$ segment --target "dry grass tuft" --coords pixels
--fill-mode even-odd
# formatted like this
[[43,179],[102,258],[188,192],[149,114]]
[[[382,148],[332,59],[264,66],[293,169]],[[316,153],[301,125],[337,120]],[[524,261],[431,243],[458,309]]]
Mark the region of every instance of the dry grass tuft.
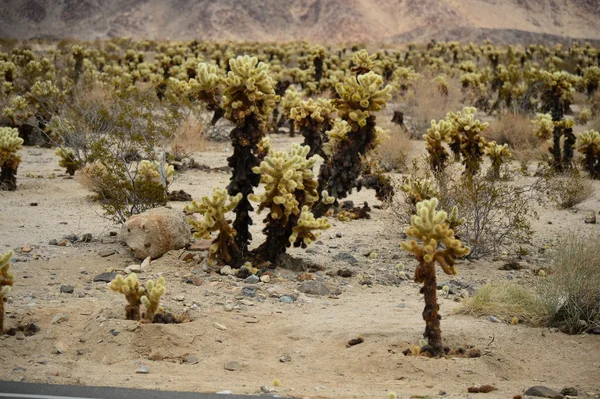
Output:
[[533,326],[541,326],[546,324],[550,318],[547,305],[537,293],[535,289],[528,288],[513,282],[505,282],[497,284],[488,284],[478,290],[474,296],[466,300],[458,311],[458,313],[469,314],[477,316],[487,316],[492,315],[509,323],[515,317],[521,321]]
[[594,195],[594,188],[592,182],[582,176],[581,172],[574,170],[564,175],[556,175],[549,178],[546,184],[547,193],[551,200],[557,204],[557,206],[563,209],[569,209],[582,202],[588,199]]
[[376,151],[375,157],[383,169],[388,172],[404,172],[407,170],[408,156],[412,148],[413,144],[408,133],[399,129],[397,127],[392,129],[388,138],[384,139]]
[[173,155],[178,159],[186,157],[196,152],[202,152],[207,150],[207,140],[203,133],[203,122],[192,114],[190,114],[182,123],[170,143],[170,148]]
[[533,128],[529,117],[517,113],[507,112],[500,115],[498,118],[491,122],[486,135],[486,139],[493,140],[500,144],[508,144],[515,160],[525,162],[541,158],[546,151],[545,146],[533,133]]

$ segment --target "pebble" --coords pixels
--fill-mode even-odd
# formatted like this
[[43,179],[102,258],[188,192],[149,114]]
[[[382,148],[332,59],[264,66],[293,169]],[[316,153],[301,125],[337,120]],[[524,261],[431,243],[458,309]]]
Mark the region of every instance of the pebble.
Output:
[[17,331],[15,335],[15,338],[18,340],[24,340],[25,338],[25,334],[21,331]]
[[138,374],[148,374],[149,372],[149,367],[145,365],[141,365],[141,366],[137,368],[135,372]]
[[79,240],[79,237],[77,235],[71,234],[63,237],[63,239],[65,239],[73,243]]
[[146,270],[151,264],[151,257],[146,257],[140,266],[142,270]]
[[81,356],[89,352],[90,350],[86,348],[82,348],[84,349],[77,349],[76,352],[77,355]]
[[69,319],[68,315],[64,314],[58,314],[54,316],[51,321],[51,324],[56,324],[60,323],[64,321],[68,321]]
[[295,301],[293,297],[287,295],[283,295],[278,299],[283,303],[293,303]]
[[194,355],[189,355],[186,359],[186,363],[189,364],[197,364],[198,362],[198,360],[196,356]]
[[231,361],[233,362],[229,362],[224,365],[224,369],[228,371],[235,371],[239,369],[241,365],[237,362],[235,361]]
[[280,362],[283,363],[288,363],[292,361],[292,359],[291,355],[287,354],[283,354],[279,359]]
[[247,297],[256,297],[257,287],[243,287],[242,290],[242,295],[246,296]]
[[233,394],[231,390],[222,390],[217,392],[216,393],[216,394],[229,395]]
[[98,251],[98,255],[102,257],[107,257],[115,254],[117,252],[113,249],[104,249],[106,250],[102,250]]
[[180,295],[176,295],[178,296],[174,297],[175,301],[181,302],[185,300],[185,296],[182,294]]
[[525,391],[525,395],[537,397],[540,397],[552,399],[561,399],[564,397],[561,393],[544,386],[534,386]]
[[68,345],[62,342],[57,342],[55,345],[55,352],[59,354],[61,354],[65,353],[68,349]]
[[271,278],[269,275],[264,275],[260,277],[260,281],[264,283],[269,283]]
[[54,246],[58,245],[58,241],[55,239],[51,239],[48,243],[48,245],[52,245]]
[[234,307],[232,305],[228,304],[224,306],[224,310],[227,312],[230,312],[234,310]]
[[61,285],[60,288],[60,292],[63,293],[69,294],[73,294],[74,290],[74,287],[70,285]]
[[341,252],[333,256],[333,260],[346,262],[353,265],[358,263],[358,261],[356,257],[349,253],[345,252]]
[[133,264],[129,266],[127,266],[124,270],[125,272],[129,274],[130,273],[141,273],[142,271],[141,265]]
[[396,307],[402,309],[406,307],[407,306],[403,303],[398,304]]
[[113,329],[109,331],[110,334],[114,336],[118,336],[120,333],[120,331],[115,329]]
[[85,233],[81,238],[79,241],[82,242],[87,243],[92,241],[93,237],[91,233]]
[[491,314],[488,318],[489,321],[495,323],[500,323],[500,320],[494,316],[492,315]]
[[71,242],[69,240],[65,239],[62,240],[57,243],[57,246],[61,246],[64,247],[70,245]]
[[220,270],[220,274],[223,275],[232,275],[235,273],[231,267],[232,266],[225,265],[227,266],[223,266]]
[[253,284],[257,283],[261,280],[260,279],[258,276],[255,275],[251,275],[249,276],[243,280],[245,282],[243,283]]
[[219,323],[215,322],[214,321],[213,326],[216,328],[223,331],[228,329],[227,328],[227,327]]
[[108,283],[115,279],[117,275],[117,273],[113,272],[104,272],[99,274],[93,278],[93,282],[106,282]]

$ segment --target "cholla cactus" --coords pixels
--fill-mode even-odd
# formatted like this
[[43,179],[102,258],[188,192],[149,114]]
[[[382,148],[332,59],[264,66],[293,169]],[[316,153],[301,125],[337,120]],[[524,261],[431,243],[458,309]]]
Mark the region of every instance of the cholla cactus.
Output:
[[5,127],[0,127],[0,190],[3,189],[10,191],[16,190],[16,176],[18,167],[21,161],[21,157],[16,152],[22,148],[23,140],[19,137],[17,129]]
[[309,209],[320,200],[317,189],[318,183],[314,177],[312,169],[317,160],[316,156],[306,159],[311,148],[294,144],[289,152],[282,151],[278,152],[271,150],[268,156],[253,171],[261,176],[261,181],[265,186],[265,194],[249,196],[252,200],[260,203],[258,213],[266,209],[270,211],[265,220],[266,228],[263,230],[268,239],[256,251],[264,260],[275,261],[279,255],[285,252],[286,247],[290,245],[288,241],[293,228],[297,225],[302,207]]
[[415,178],[407,177],[399,189],[406,194],[406,201],[411,207],[410,215],[414,214],[416,211],[416,206],[419,202],[439,196],[439,191],[434,180],[427,178]]
[[259,121],[264,122],[267,116],[271,114],[276,105],[278,98],[275,93],[274,88],[275,83],[269,74],[269,68],[267,64],[258,61],[257,57],[250,57],[245,55],[230,60],[229,63],[231,69],[228,73],[224,80],[225,88],[223,96],[223,107],[225,110],[227,118],[235,122],[240,126],[244,125],[246,118],[253,116]]
[[[337,83],[336,90],[341,99],[334,100],[337,106],[339,115],[345,123],[335,122],[333,129],[327,134],[331,142],[325,149],[325,154],[329,153],[330,157],[321,167],[319,177],[319,191],[327,190],[329,194],[337,199],[346,197],[351,190],[357,186],[359,177],[365,169],[363,164],[369,154],[377,145],[381,130],[376,129],[374,112],[380,111],[391,97],[391,85],[384,86],[382,77],[373,72],[369,72],[355,77],[350,77],[345,79],[344,83]],[[329,207],[319,203],[313,211],[316,217],[323,216]]]
[[418,73],[411,67],[400,67],[395,69],[392,75],[392,79],[391,81],[394,88],[396,90],[402,95],[412,89],[414,85],[422,76],[422,75]]
[[160,300],[161,296],[165,293],[165,281],[164,277],[160,277],[156,282],[156,283],[152,280],[147,281],[145,288],[145,293],[140,299],[141,303],[145,306],[146,310],[144,316],[147,321],[151,322],[154,320],[154,316],[162,310],[160,306]]
[[305,249],[307,245],[313,242],[319,237],[320,233],[313,231],[318,230],[324,230],[331,227],[329,223],[325,217],[321,217],[317,219],[314,216],[309,210],[307,206],[303,206],[302,210],[296,226],[293,227],[293,232],[289,239],[290,243],[295,243],[300,242],[300,246]]
[[207,196],[203,196],[200,203],[194,201],[189,205],[185,207],[186,213],[191,214],[198,213],[205,217],[202,222],[190,218],[189,222],[196,230],[195,237],[200,238],[210,238],[212,232],[219,232],[209,249],[209,262],[213,262],[217,260],[227,264],[240,265],[242,262],[242,256],[235,240],[236,232],[231,226],[225,215],[236,207],[242,198],[242,194],[240,193],[233,197],[227,197],[227,191],[219,188],[214,188],[212,198]]
[[578,151],[584,155],[584,162],[585,168],[593,179],[600,179],[600,133],[594,130],[591,130],[581,133],[577,139],[576,146]]
[[10,294],[12,287],[14,283],[14,275],[10,271],[11,264],[11,260],[13,253],[10,251],[4,254],[0,254],[0,335],[2,335],[4,331],[4,302],[5,298]]
[[298,105],[290,110],[290,116],[296,126],[304,137],[304,141],[303,145],[309,146],[310,150],[307,157],[311,157],[316,154],[327,160],[327,156],[323,150],[323,146],[325,131],[331,129],[332,123],[331,116],[336,110],[334,106],[330,100],[318,98],[315,102],[312,98],[305,101],[300,101]]
[[465,107],[462,112],[452,113],[448,113],[447,119],[452,125],[450,148],[454,153],[456,158],[459,153],[462,157],[465,168],[465,173],[472,176],[477,174],[480,168],[486,144],[485,139],[479,134],[486,130],[489,125],[486,121],[483,123],[475,118],[476,109],[472,107]]
[[276,106],[278,98],[274,90],[274,81],[269,75],[269,67],[254,57],[240,56],[229,61],[230,69],[224,81],[226,86],[223,97],[223,105],[227,118],[236,123],[237,127],[230,134],[234,151],[232,156],[228,158],[228,164],[233,170],[233,175],[227,188],[229,195],[235,196],[241,192],[243,196],[235,209],[236,217],[233,226],[237,233],[235,240],[241,252],[245,252],[252,238],[248,227],[253,223],[249,214],[253,209],[247,197],[259,183],[260,177],[251,170],[259,164],[257,156],[259,142],[265,136],[266,120]]
[[[455,259],[467,255],[470,251],[459,240],[455,239],[453,230],[448,225],[448,214],[442,210],[437,210],[438,202],[437,197],[417,203],[417,214],[411,217],[411,224],[405,233],[410,237],[416,238],[420,243],[415,240],[405,241],[400,244],[403,249],[414,254],[419,263],[415,273],[415,282],[424,283],[421,290],[425,298],[425,308],[423,315],[426,325],[424,336],[429,344],[422,350],[430,352],[432,356],[441,356],[444,352],[440,326],[439,305],[437,301],[437,289],[435,263],[438,263],[446,274],[456,275]],[[453,209],[452,214],[456,213]]]
[[[302,99],[302,92],[298,92],[294,85],[290,85],[286,90],[284,95],[281,98],[282,116],[283,116],[282,120],[286,119],[290,121],[290,137],[295,137],[295,124],[292,116],[291,115],[291,110],[295,107],[297,107]],[[281,121],[279,125],[280,127],[283,123]]]
[[428,152],[428,160],[431,168],[434,173],[441,173],[445,168],[449,154],[446,150],[443,144],[444,142],[448,143],[451,140],[452,124],[444,120],[440,120],[437,124],[433,119],[431,122],[431,127],[427,130],[427,134],[422,135],[426,142],[426,149]]
[[348,121],[351,126],[353,131],[357,131],[367,125],[367,119],[372,118],[372,112],[376,112],[381,110],[385,107],[386,103],[391,97],[390,93],[392,88],[388,85],[384,86],[383,78],[379,75],[373,72],[369,72],[355,77],[347,77],[344,82],[336,84],[336,91],[342,100],[337,100],[340,117]]
[[189,92],[192,97],[205,103],[208,110],[213,112],[213,116],[211,120],[211,125],[215,125],[218,120],[224,115],[224,111],[220,104],[220,98],[222,94],[222,84],[224,79],[218,66],[213,64],[201,63],[197,66],[197,73],[195,78],[189,80],[188,87]]
[[487,145],[485,149],[485,154],[490,158],[491,162],[490,176],[494,179],[500,178],[500,169],[503,163],[507,162],[512,156],[508,144],[499,145],[494,140]]
[[554,125],[551,114],[547,113],[546,114],[538,113],[535,120],[530,121],[535,126],[534,131],[534,135],[539,139],[545,141],[551,139],[554,128]]
[[77,158],[71,149],[58,148],[55,153],[56,155],[60,157],[59,166],[66,168],[67,173],[72,176],[74,175],[76,171],[82,168],[84,163],[81,159],[77,159]]
[[158,161],[142,160],[139,164],[137,172],[138,172],[137,178],[142,181],[148,182],[152,182],[157,184],[165,186],[165,187],[173,181],[174,169],[173,165],[164,164],[164,170],[161,174],[161,166]]
[[128,304],[126,307],[126,318],[129,320],[140,320],[140,311],[141,297],[145,294],[145,290],[140,284],[135,273],[131,273],[125,279],[119,274],[115,279],[111,281],[109,287],[112,291],[119,292],[125,295]]
[[371,71],[375,68],[375,59],[377,58],[377,54],[369,55],[366,50],[363,49],[353,54],[352,59],[352,65],[351,71],[359,75],[365,74]]

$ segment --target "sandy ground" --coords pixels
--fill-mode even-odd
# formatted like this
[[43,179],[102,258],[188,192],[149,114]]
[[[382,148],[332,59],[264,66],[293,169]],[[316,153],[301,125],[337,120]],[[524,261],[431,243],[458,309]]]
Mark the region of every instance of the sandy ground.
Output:
[[[571,336],[541,328],[510,325],[451,313],[460,305],[453,296],[440,299],[445,343],[453,347],[471,345],[481,350],[481,358],[434,359],[404,356],[401,351],[420,340],[425,325],[421,318],[423,303],[418,284],[397,279],[395,265],[402,261],[411,276],[416,262],[399,249],[400,229],[389,210],[373,208],[372,219],[347,223],[336,221],[308,251],[292,250],[290,254],[325,267],[312,275],[329,285],[337,295],[316,297],[298,293],[297,271],[278,268],[271,283],[259,283],[256,297],[242,296],[243,281],[200,270],[200,252],[190,264],[180,260],[186,251],[172,251],[156,261],[140,277],[142,281],[163,275],[168,282],[163,304],[172,313],[187,311],[193,321],[178,325],[150,325],[124,320],[124,298],[108,290],[106,283],[91,281],[100,272],[122,269],[136,261],[116,237],[108,235],[119,227],[102,217],[102,210],[76,181],[59,176],[50,180],[50,173],[62,174],[52,150],[25,148],[19,173],[18,192],[0,192],[0,252],[14,248],[16,284],[7,304],[6,328],[33,321],[42,329],[38,334],[22,339],[0,336],[0,379],[6,380],[215,392],[228,389],[235,393],[258,393],[276,379],[281,381],[276,393],[289,398],[386,398],[389,391],[397,392],[400,399],[423,394],[431,397],[466,398],[468,386],[492,383],[499,391],[470,397],[508,398],[538,384],[558,389],[574,385],[584,398],[600,395],[600,336],[585,335]],[[595,185],[596,195],[568,212],[546,205],[535,222],[534,249],[551,242],[568,229],[599,238],[600,226],[583,224],[585,214],[600,210],[600,185]],[[511,272],[497,270],[504,260],[460,261],[457,279],[474,287],[511,277],[533,282],[532,268],[548,264],[545,257],[532,250],[529,269]],[[196,198],[228,183],[228,174],[189,170],[179,177],[172,189],[184,189]],[[211,151],[195,155],[196,161],[215,167],[225,165],[227,144],[220,144]],[[50,246],[49,240],[91,232],[95,240],[66,247]],[[357,203],[379,204],[372,192],[363,191],[350,196]],[[350,253],[359,260],[354,266],[333,258],[338,253]],[[345,267],[355,272],[351,279],[327,275]],[[273,140],[275,147],[287,147],[291,139],[278,137]],[[360,335],[365,342],[347,349],[345,343]],[[292,304],[279,302],[279,295],[293,295],[298,299]],[[74,294],[60,294],[61,283],[74,286]],[[117,254],[102,258],[98,251],[115,249]],[[229,362],[240,363],[234,372],[223,368]],[[150,367],[148,375],[134,372],[142,365]],[[51,324],[56,315],[66,315],[68,320]],[[260,243],[260,222],[252,230]],[[63,346],[64,353],[56,354],[56,346]],[[371,278],[373,286],[359,284]],[[183,203],[172,203],[173,208],[183,208]],[[31,172],[44,178],[25,177]],[[439,281],[450,279],[440,274]],[[21,251],[27,245],[32,252]]]

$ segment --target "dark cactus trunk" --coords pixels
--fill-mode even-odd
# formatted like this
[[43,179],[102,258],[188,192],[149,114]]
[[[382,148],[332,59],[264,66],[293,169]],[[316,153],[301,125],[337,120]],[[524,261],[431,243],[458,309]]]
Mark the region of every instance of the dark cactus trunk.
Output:
[[140,315],[140,308],[139,306],[127,305],[126,308],[126,319],[129,320],[139,321],[141,316]]
[[564,130],[563,134],[565,138],[563,146],[563,160],[562,158],[563,167],[568,168],[572,167],[572,162],[574,154],[573,148],[576,142],[576,138],[573,132],[573,128],[569,128]]
[[426,263],[422,261],[418,268],[421,269],[414,274],[420,278],[415,277],[415,282],[422,282],[423,286],[420,291],[424,295],[425,305],[422,315],[426,325],[424,336],[428,342],[428,346],[424,348],[424,351],[431,353],[432,356],[437,357],[441,356],[444,352],[442,340],[440,324],[439,305],[437,302],[437,284],[435,272],[435,263]]
[[16,180],[17,169],[9,167],[6,162],[0,169],[0,190],[11,191],[15,191],[17,187],[17,178]]
[[257,145],[263,136],[263,132],[260,128],[260,123],[254,115],[247,117],[243,126],[239,126],[233,129],[230,135],[234,151],[232,156],[227,159],[229,165],[233,171],[233,175],[227,188],[229,195],[234,196],[241,192],[243,196],[234,211],[236,216],[233,226],[237,233],[235,238],[237,246],[242,254],[247,253],[247,248],[252,238],[248,227],[253,224],[249,212],[254,210],[247,196],[253,193],[254,187],[258,186],[261,177],[251,170],[260,163],[256,155]]
[[553,145],[551,151],[553,159],[553,166],[556,171],[563,171],[563,168],[561,154],[560,140],[562,136],[562,130],[558,127],[554,127],[553,136]]

